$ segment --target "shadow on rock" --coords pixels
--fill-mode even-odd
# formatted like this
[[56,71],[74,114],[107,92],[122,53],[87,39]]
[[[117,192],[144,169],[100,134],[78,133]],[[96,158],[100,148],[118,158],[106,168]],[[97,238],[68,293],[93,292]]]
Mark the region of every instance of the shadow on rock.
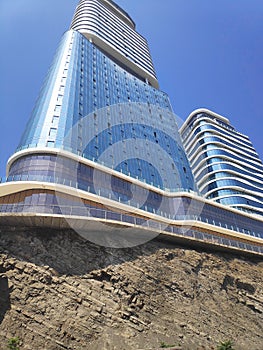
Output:
[[[53,269],[60,275],[81,275],[89,273],[95,270],[103,269],[111,265],[118,265],[126,262],[133,261],[139,257],[150,255],[162,248],[175,248],[176,244],[158,240],[158,237],[143,244],[128,248],[112,248],[101,246],[86,240],[74,231],[65,229],[60,230],[42,229],[37,228],[35,229],[17,228],[14,230],[3,229],[0,233],[0,252],[7,252],[19,259],[33,263],[39,266],[48,266]],[[232,259],[235,257],[226,255],[225,259]]]
[[85,239],[73,231],[65,229],[61,230],[41,229],[21,229],[17,228],[14,230],[1,230],[0,235],[0,252],[6,252],[20,260],[30,262],[39,266],[48,266],[56,271],[60,275],[83,275],[95,270],[106,268],[110,265],[118,265],[128,261],[132,261],[139,256],[149,254],[163,247],[169,247],[169,244],[161,243],[157,246],[151,242],[129,248],[112,248],[100,246]]
[[10,290],[8,284],[8,278],[3,274],[1,270],[0,271],[0,324],[1,324],[4,318],[6,313],[10,308]]

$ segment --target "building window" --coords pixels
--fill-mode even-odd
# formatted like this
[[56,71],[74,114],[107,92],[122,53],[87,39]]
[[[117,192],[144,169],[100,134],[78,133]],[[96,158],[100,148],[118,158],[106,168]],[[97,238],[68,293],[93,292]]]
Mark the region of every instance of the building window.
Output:
[[54,115],[52,120],[52,124],[56,125],[57,127],[59,120],[59,116],[55,115]]
[[62,103],[63,96],[62,95],[58,95],[57,100],[57,102],[60,106]]
[[55,144],[55,142],[53,141],[48,141],[47,143],[47,147],[53,148]]
[[60,114],[61,110],[61,105],[56,105],[54,111],[59,114]]
[[50,138],[53,139],[57,136],[56,135],[57,129],[55,128],[50,128],[49,135]]

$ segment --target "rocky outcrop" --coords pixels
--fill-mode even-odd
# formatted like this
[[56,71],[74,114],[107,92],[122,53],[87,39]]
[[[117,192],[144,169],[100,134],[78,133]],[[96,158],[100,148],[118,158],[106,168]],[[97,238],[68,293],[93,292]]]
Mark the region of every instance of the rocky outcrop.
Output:
[[161,343],[174,344],[175,349],[191,350],[200,349],[215,349],[218,342],[230,339],[234,341],[236,350],[263,350],[263,262],[221,253],[203,252],[155,240],[134,248],[120,249],[103,248],[85,241],[74,233],[69,231],[58,232],[54,231],[27,230],[13,231],[3,230],[0,234],[0,347],[5,350],[8,339],[15,336],[19,337],[22,349],[39,349],[58,350],[62,349],[101,350],[157,349]]

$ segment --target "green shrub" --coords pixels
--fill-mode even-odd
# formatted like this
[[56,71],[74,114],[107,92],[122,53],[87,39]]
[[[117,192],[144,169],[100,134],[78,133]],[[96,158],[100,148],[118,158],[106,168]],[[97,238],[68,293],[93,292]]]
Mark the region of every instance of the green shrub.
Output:
[[8,341],[8,349],[13,350],[19,350],[19,345],[20,339],[17,337],[12,337],[14,338],[10,338]]
[[217,350],[236,350],[233,347],[233,342],[229,340],[225,342],[221,342],[217,347]]
[[170,348],[175,346],[176,345],[171,345],[164,343],[166,342],[161,342],[160,347],[163,348]]

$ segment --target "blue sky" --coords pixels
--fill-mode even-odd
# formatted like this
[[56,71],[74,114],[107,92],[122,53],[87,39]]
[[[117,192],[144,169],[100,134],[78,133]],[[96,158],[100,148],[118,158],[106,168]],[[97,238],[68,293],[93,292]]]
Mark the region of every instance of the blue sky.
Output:
[[[206,107],[229,118],[237,130],[249,136],[261,159],[263,159],[263,115],[262,110],[263,52],[263,0],[256,0],[115,0],[118,4],[126,10],[136,22],[138,31],[147,38],[159,80],[161,89],[169,94],[174,111],[183,121],[195,108]],[[5,174],[5,165],[8,158],[15,150],[30,114],[62,33],[68,29],[77,0],[0,0],[0,40],[2,49],[0,59],[0,176]]]

